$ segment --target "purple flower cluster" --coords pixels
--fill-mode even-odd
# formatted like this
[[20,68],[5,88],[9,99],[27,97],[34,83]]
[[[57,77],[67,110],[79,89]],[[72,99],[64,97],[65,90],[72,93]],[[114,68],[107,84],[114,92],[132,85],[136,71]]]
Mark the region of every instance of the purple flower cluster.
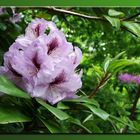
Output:
[[[0,68],[0,73],[8,77],[12,81],[19,87],[26,91],[33,97],[37,97],[49,102],[49,103],[54,104],[64,99],[74,98],[76,97],[75,92],[82,86],[81,77],[81,71],[79,75],[75,72],[75,68],[79,65],[82,57],[82,51],[77,47],[74,48],[71,43],[67,42],[67,41],[64,35],[56,26],[53,22],[42,19],[34,19],[28,26],[25,31],[25,35],[19,36],[14,43],[10,46],[9,51],[5,53],[4,58],[4,66]],[[45,34],[46,30],[50,30],[48,34]]]
[[[13,23],[19,22],[21,19],[21,14],[15,12],[15,8],[11,8],[12,12],[12,15],[8,20]],[[2,15],[6,13],[7,13],[7,12],[6,8],[2,7],[0,7],[0,15]]]
[[120,80],[125,83],[134,83],[139,85],[140,83],[140,76],[133,75],[126,73],[122,74],[121,74],[118,76],[119,80]]

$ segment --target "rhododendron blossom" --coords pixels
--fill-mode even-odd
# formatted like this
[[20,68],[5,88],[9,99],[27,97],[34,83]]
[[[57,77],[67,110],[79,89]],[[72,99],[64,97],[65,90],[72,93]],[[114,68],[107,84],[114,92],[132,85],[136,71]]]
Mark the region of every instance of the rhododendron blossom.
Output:
[[[81,74],[76,73],[75,70],[79,64],[82,58],[82,54],[81,50],[77,47],[74,48],[71,43],[67,42],[67,41],[64,35],[61,31],[57,29],[56,25],[52,22],[41,19],[34,19],[28,26],[25,31],[25,35],[19,36],[14,43],[10,46],[9,51],[5,53],[4,58],[4,66],[0,67],[0,74],[4,75],[18,86],[24,90],[33,97],[37,97],[54,104],[64,99],[75,98],[75,94],[78,89],[82,86],[81,78]],[[44,33],[49,29],[49,34]]]

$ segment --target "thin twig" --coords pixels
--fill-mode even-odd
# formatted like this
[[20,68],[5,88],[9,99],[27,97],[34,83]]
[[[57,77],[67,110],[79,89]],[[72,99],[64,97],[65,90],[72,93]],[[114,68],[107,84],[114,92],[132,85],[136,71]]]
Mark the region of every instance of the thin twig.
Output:
[[60,12],[58,13],[68,14],[80,17],[82,18],[91,19],[100,20],[105,21],[107,20],[103,17],[91,16],[79,13],[67,10],[57,8],[53,7],[43,7],[51,11]]
[[123,21],[129,20],[134,18],[140,15],[140,12],[136,14],[126,18],[120,19]]
[[[91,16],[84,14],[79,13],[71,11],[68,9],[64,10],[66,9],[61,9],[53,7],[43,7],[51,11],[57,12],[65,14],[69,14],[75,16],[82,17],[80,18],[92,19],[97,20],[108,21],[103,17]],[[127,19],[127,21],[136,17],[140,15],[140,13],[138,13],[136,14],[126,18],[122,18],[119,20],[123,21],[126,21]]]

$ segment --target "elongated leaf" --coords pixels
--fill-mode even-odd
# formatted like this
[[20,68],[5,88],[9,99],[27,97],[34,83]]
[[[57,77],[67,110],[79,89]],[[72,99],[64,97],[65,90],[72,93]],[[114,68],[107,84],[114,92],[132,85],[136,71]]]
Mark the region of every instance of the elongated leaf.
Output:
[[17,97],[30,99],[30,96],[25,92],[16,87],[13,83],[3,76],[0,76],[0,92],[13,96]]
[[109,16],[122,18],[123,17],[126,15],[122,12],[118,11],[117,11],[113,9],[109,9],[108,14]]
[[17,122],[26,122],[31,121],[31,119],[20,112],[19,110],[15,109],[15,107],[7,106],[0,105],[0,124],[14,123]]
[[60,101],[57,105],[57,108],[60,109],[64,110],[65,109],[69,109],[69,106],[67,106],[61,102]]
[[122,52],[118,54],[118,55],[113,58],[106,58],[106,60],[104,62],[104,71],[107,72],[111,65],[117,60],[124,54],[125,54],[125,51]]
[[111,61],[111,59],[107,59],[104,63],[104,67],[103,67],[105,72],[107,72],[109,65]]
[[122,52],[115,56],[112,60],[116,60],[120,58],[120,57],[126,53],[127,52],[123,51]]
[[42,105],[43,106],[53,114],[59,119],[61,120],[65,120],[69,118],[70,116],[61,110],[52,106],[51,106],[43,101],[39,99],[36,99],[38,103]]
[[123,59],[119,59],[121,60],[116,60],[112,61],[108,68],[108,71],[111,72],[115,73],[116,72],[126,67],[127,66],[133,65],[138,63],[135,61],[129,60],[125,59],[127,60]]
[[103,110],[99,108],[97,108],[88,104],[81,104],[83,105],[91,110],[94,114],[98,116],[104,120],[107,120],[109,118],[109,114]]
[[83,123],[84,123],[90,120],[93,120],[93,114],[88,115],[84,120]]
[[105,15],[104,17],[110,22],[112,26],[118,28],[116,29],[120,29],[120,20],[118,18],[110,17]]
[[69,102],[82,103],[86,103],[97,106],[98,108],[99,106],[98,102],[94,99],[88,99],[88,97],[81,97],[79,98],[78,98],[70,100],[66,100],[63,102]]
[[123,26],[127,28],[127,29],[138,37],[140,38],[140,25],[137,23],[125,21],[123,21],[122,24]]
[[100,78],[102,77],[104,73],[101,67],[99,66],[97,66],[93,65],[93,68],[95,72],[99,79]]
[[130,127],[130,128],[134,129],[139,132],[139,130],[135,127],[132,125],[131,125],[127,122],[126,122],[123,120],[119,118],[112,115],[110,115],[110,118],[115,120],[125,125]]
[[61,129],[51,124],[47,121],[40,118],[40,119],[42,122],[51,133],[59,133],[59,129]]
[[81,124],[80,120],[72,118],[70,118],[69,121],[70,122],[79,126],[85,130],[89,133],[92,133],[90,130],[83,125]]

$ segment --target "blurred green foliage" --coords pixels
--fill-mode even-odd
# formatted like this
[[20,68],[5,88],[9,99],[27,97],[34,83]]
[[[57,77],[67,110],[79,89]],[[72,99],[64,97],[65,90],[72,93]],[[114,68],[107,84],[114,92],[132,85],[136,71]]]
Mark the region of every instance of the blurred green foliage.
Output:
[[[139,61],[134,65],[129,66],[128,63],[133,62],[140,59],[140,27],[139,22],[140,16],[132,17],[140,12],[140,8],[133,7],[129,8],[111,7],[107,8],[99,7],[98,8],[92,7],[61,7],[63,9],[91,16],[100,17],[105,20],[101,20],[84,18],[63,12],[59,12],[45,7],[21,7],[16,9],[17,12],[22,14],[22,18],[21,22],[14,24],[6,20],[7,16],[11,16],[10,12],[5,15],[0,15],[0,63],[3,64],[3,54],[7,51],[9,47],[19,35],[23,34],[26,26],[30,22],[35,18],[43,18],[55,22],[59,29],[65,33],[67,40],[75,46],[80,47],[83,53],[83,56],[81,64],[78,69],[83,69],[83,75],[82,79],[83,83],[82,89],[77,93],[79,94],[90,95],[94,90],[106,72],[107,67],[109,65],[110,60],[120,53],[124,51],[126,52],[121,55],[121,59],[115,63],[111,69],[111,76],[107,79],[107,83],[102,85],[94,97],[94,99],[99,105],[102,110],[92,107],[88,104],[86,104],[81,101],[77,109],[76,103],[63,102],[57,105],[57,108],[64,110],[70,115],[74,117],[67,121],[61,121],[56,119],[53,115],[48,113],[50,108],[49,108],[47,113],[43,107],[40,108],[42,116],[48,116],[44,119],[36,120],[32,113],[33,121],[31,122],[27,122],[23,125],[21,121],[13,124],[0,124],[0,133],[74,133],[122,133],[125,127],[128,125],[127,133],[135,133],[140,132],[140,101],[138,101],[135,116],[135,120],[130,119],[131,110],[137,91],[138,85],[130,84],[124,84],[119,81],[117,77],[119,73],[126,72],[139,75],[140,73],[140,68]],[[117,69],[116,73],[112,73],[115,71],[115,67],[125,60],[125,62],[120,69]],[[109,118],[105,119],[101,116],[105,114],[103,110],[110,114]],[[47,131],[43,126],[47,126]],[[6,102],[9,101],[6,97]],[[54,110],[53,114],[55,114],[55,108]]]

